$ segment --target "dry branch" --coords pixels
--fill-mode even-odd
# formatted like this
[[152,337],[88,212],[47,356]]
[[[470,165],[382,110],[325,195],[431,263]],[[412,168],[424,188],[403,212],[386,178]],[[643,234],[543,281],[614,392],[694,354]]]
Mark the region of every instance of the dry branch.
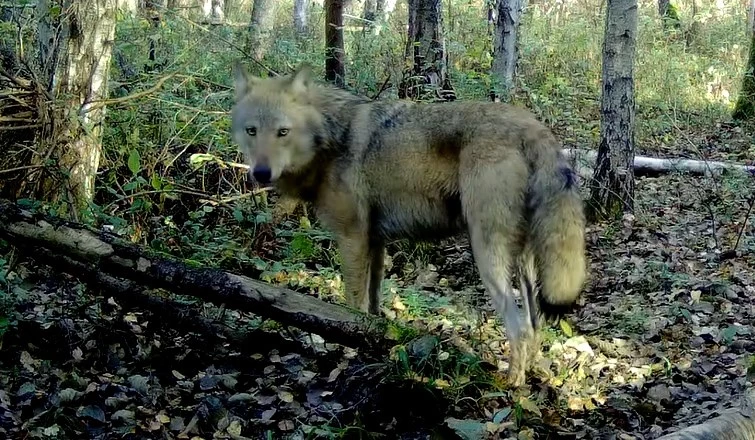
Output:
[[260,345],[260,339],[264,338],[267,343],[280,349],[286,347],[293,350],[297,343],[277,334],[254,328],[248,328],[242,324],[238,326],[229,326],[222,322],[205,316],[201,311],[201,302],[195,304],[180,302],[170,297],[164,289],[154,289],[146,288],[137,282],[114,277],[110,275],[99,271],[94,267],[70,258],[66,258],[62,260],[56,260],[59,265],[77,274],[105,292],[107,296],[112,297],[121,305],[128,307],[140,307],[148,310],[161,318],[162,324],[187,332],[199,333],[211,341],[230,341],[240,346]]
[[755,390],[750,389],[746,393],[741,402],[740,407],[736,409],[697,425],[694,425],[670,434],[661,437],[656,440],[704,440],[708,439],[729,440],[755,440]]
[[[717,161],[709,161],[679,158],[657,158],[645,156],[635,156],[633,164],[634,173],[638,176],[659,175],[679,171],[697,175],[719,175],[726,171],[734,171],[748,173],[755,176],[755,166],[751,166]],[[592,178],[594,167],[598,152],[591,150],[567,148],[562,150],[565,156],[573,161],[580,176],[584,178]],[[247,164],[227,162],[224,164],[243,169],[249,169]],[[220,163],[216,158],[214,161]],[[198,153],[192,156],[199,156]]]
[[[686,172],[695,175],[718,175],[726,171],[733,171],[744,172],[755,176],[755,166],[751,166],[715,161],[708,161],[678,158],[656,158],[644,156],[635,156],[633,166],[635,176],[667,174],[676,171]],[[597,153],[596,151],[580,149],[563,149],[564,154],[575,162],[579,174],[584,178],[588,178],[592,176]]]
[[331,341],[347,345],[373,349],[384,349],[389,343],[388,333],[389,327],[387,320],[365,314],[342,305],[324,302],[316,298],[287,289],[274,286],[244,276],[209,268],[192,268],[182,263],[126,242],[111,233],[92,231],[84,226],[45,217],[22,209],[11,202],[0,200],[0,235],[22,252],[58,268],[88,267],[89,276],[101,272],[113,277],[124,278],[202,300],[235,308],[318,334]]

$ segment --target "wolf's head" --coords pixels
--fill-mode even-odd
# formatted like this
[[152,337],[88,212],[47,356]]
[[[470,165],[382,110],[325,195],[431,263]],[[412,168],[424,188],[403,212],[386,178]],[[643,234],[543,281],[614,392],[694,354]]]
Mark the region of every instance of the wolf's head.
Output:
[[260,184],[269,184],[285,173],[294,173],[314,160],[316,142],[322,126],[322,114],[311,104],[310,91],[312,84],[310,66],[303,66],[291,75],[269,78],[251,77],[244,68],[237,63],[234,67],[235,97],[235,104],[231,112],[231,127],[233,139],[238,143],[253,176]]

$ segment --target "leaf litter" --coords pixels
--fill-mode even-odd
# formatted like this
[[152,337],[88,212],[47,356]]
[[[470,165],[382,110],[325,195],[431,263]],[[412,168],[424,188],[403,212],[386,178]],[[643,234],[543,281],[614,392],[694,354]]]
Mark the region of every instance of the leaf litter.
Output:
[[[386,284],[384,305],[387,315],[430,330],[433,335],[395,349],[386,359],[373,359],[355,349],[328,343],[320,337],[277,326],[257,326],[245,345],[221,335],[208,335],[134,304],[127,304],[68,275],[23,259],[8,274],[10,290],[18,300],[13,313],[15,327],[4,336],[0,360],[0,435],[6,438],[187,438],[326,438],[373,433],[376,438],[569,438],[652,438],[706,420],[733,406],[749,383],[748,373],[755,369],[754,296],[755,239],[745,230],[738,258],[720,259],[721,254],[732,246],[745,220],[746,198],[753,190],[753,183],[713,184],[710,179],[673,176],[637,179],[637,210],[617,225],[591,224],[588,233],[591,278],[577,309],[557,326],[544,332],[543,352],[524,389],[513,391],[504,385],[509,349],[500,322],[491,311],[464,238],[439,242],[424,261],[412,261],[395,253]],[[242,330],[259,319],[225,309],[225,324]],[[475,367],[464,367],[475,358]]]

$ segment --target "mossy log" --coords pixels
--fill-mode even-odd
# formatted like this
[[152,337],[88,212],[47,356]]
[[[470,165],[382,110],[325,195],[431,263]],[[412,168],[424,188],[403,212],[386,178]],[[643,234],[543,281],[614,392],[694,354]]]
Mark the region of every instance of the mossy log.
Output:
[[330,341],[344,345],[372,350],[385,350],[392,344],[393,336],[405,334],[394,324],[383,318],[362,313],[343,305],[326,302],[311,296],[218,269],[190,267],[183,263],[120,239],[117,235],[103,231],[96,232],[85,226],[33,213],[5,200],[0,200],[0,236],[17,247],[19,251],[61,270],[71,270],[96,282],[100,273],[181,294],[245,311],[317,334]]

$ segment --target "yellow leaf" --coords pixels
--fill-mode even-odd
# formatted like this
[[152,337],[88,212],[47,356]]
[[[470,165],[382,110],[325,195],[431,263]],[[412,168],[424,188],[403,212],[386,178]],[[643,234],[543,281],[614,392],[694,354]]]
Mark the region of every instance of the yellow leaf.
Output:
[[559,320],[559,325],[561,329],[567,337],[572,337],[573,335],[573,331],[571,327],[567,321],[563,319]]
[[537,405],[531,400],[525,397],[521,397],[518,402],[521,407],[525,410],[537,415],[537,416],[542,417],[542,415]]
[[287,391],[279,391],[278,396],[281,400],[287,403],[291,403],[294,399],[294,398],[293,394]]

